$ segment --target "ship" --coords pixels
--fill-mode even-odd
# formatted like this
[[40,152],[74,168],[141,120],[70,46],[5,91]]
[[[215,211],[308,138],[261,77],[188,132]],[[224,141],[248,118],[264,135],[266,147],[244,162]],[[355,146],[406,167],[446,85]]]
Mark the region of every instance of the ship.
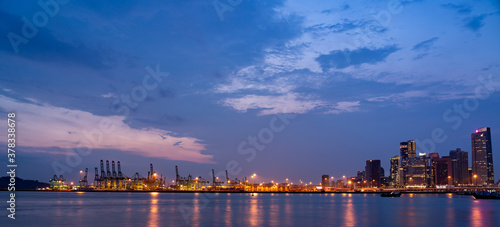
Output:
[[495,192],[478,192],[480,193],[476,193],[472,196],[476,199],[500,199],[500,194],[499,194]]
[[397,191],[394,191],[390,192],[386,192],[381,194],[381,197],[399,197],[401,196],[401,192]]

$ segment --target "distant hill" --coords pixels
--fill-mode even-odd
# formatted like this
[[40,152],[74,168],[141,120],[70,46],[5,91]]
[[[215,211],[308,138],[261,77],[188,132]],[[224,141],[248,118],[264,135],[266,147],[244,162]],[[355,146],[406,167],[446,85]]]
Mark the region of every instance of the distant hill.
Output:
[[[20,178],[16,177],[15,180],[16,178],[15,186],[16,190],[26,190],[49,187],[51,185],[50,184],[42,182],[40,182],[36,180],[24,180]],[[6,176],[0,178],[0,189],[6,190],[8,187],[9,182],[10,184],[10,177]]]

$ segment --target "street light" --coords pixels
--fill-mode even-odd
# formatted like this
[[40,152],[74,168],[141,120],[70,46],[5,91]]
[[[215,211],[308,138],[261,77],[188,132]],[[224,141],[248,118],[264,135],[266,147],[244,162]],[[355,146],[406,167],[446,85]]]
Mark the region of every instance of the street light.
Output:
[[475,180],[475,185],[477,188],[477,176],[475,173],[474,176],[473,176]]

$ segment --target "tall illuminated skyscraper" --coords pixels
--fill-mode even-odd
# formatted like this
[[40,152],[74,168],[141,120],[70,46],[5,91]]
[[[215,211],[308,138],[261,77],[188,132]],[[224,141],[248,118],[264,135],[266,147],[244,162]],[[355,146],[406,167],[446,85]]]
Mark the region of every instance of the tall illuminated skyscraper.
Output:
[[407,171],[408,159],[411,157],[416,157],[416,148],[415,141],[411,140],[408,140],[410,141],[400,143],[400,161],[399,182],[402,186],[406,186],[406,175]]
[[472,161],[473,175],[476,175],[478,177],[473,179],[473,183],[479,185],[494,185],[494,177],[493,162],[492,153],[491,132],[489,127],[485,127],[476,130],[475,132],[471,134],[472,152]]
[[399,186],[399,156],[395,156],[390,159],[390,166],[391,164],[390,172],[391,186],[395,187],[398,186]]

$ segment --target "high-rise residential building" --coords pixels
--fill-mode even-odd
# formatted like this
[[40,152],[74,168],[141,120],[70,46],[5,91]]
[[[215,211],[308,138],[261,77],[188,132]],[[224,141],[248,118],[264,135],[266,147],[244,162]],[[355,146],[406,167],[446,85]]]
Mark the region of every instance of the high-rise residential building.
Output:
[[408,158],[412,157],[416,157],[416,146],[415,141],[411,140],[408,140],[410,141],[400,143],[400,169],[399,174],[400,180],[400,184],[404,186],[407,182],[406,183],[406,178],[407,166]]
[[452,173],[453,180],[453,184],[456,186],[469,184],[468,162],[468,152],[463,151],[459,148],[455,149],[457,150],[450,150],[449,154],[452,160],[452,165],[453,175]]
[[409,157],[407,162],[406,183],[406,187],[422,187],[420,188],[426,187],[428,183],[427,179],[427,158],[424,154],[424,156],[413,157]]
[[328,188],[330,185],[329,179],[329,175],[322,175],[322,179],[321,183],[322,182],[321,184],[324,191],[325,190],[327,186]]
[[429,153],[427,160],[426,175],[427,173],[427,183],[428,187],[434,187],[435,185],[435,177],[433,160],[440,157],[438,153]]
[[476,130],[475,132],[471,134],[472,152],[472,165],[474,177],[473,182],[479,186],[484,185],[494,185],[494,177],[493,162],[492,153],[491,132],[489,127],[485,127]]
[[452,172],[452,161],[451,157],[447,156],[444,156],[440,158],[433,158],[434,176],[434,182],[435,186],[444,185],[452,185],[453,183]]
[[365,172],[365,180],[367,181],[367,185],[370,187],[380,187],[381,168],[381,164],[380,160],[368,160],[366,161]]
[[398,186],[399,184],[399,156],[395,156],[390,159],[390,176],[391,186],[394,187]]

